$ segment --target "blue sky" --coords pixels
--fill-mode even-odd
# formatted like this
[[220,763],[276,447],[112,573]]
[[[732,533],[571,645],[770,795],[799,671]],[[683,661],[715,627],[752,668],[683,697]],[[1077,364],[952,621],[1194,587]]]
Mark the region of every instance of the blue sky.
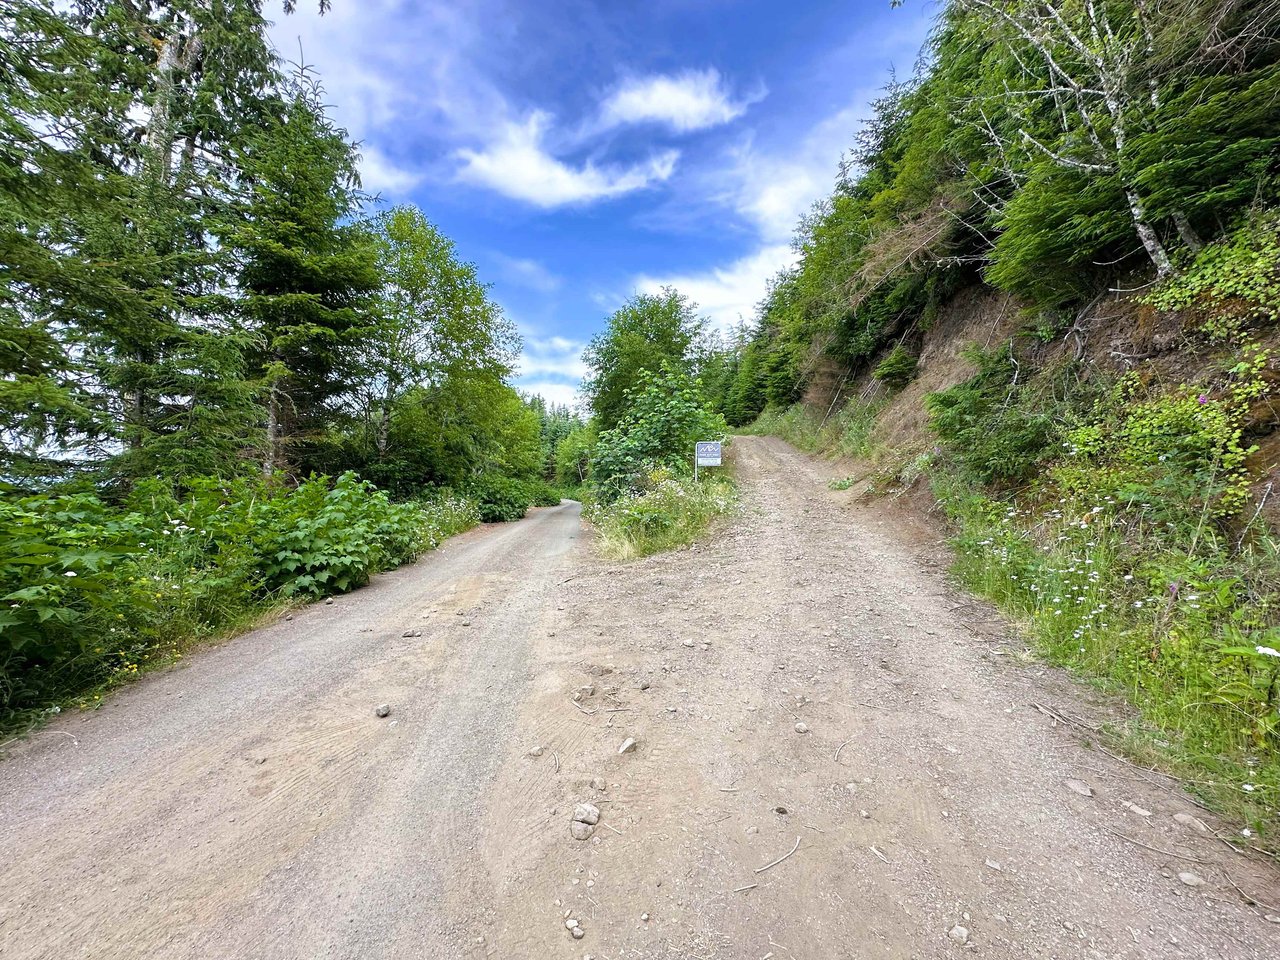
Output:
[[916,3],[892,10],[889,0],[595,0],[458,0],[450,3],[407,0],[337,0],[323,18],[305,1],[293,17],[280,16],[272,37],[284,57],[296,61],[299,48],[322,75],[335,119],[362,143],[364,185],[390,202],[415,202],[477,268],[526,341],[516,385],[560,403],[571,399],[582,372],[579,352],[612,310],[634,293],[673,284],[697,301],[711,321],[723,328],[751,316],[768,279],[791,260],[789,240],[797,218],[832,186],[840,157],[892,69],[909,74],[937,8]]

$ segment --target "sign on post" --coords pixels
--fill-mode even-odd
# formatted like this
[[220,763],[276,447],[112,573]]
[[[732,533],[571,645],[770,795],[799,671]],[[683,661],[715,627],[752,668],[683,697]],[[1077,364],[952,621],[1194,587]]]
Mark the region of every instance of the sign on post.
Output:
[[699,467],[718,467],[722,465],[722,444],[718,441],[704,441],[695,443],[695,481],[697,478]]

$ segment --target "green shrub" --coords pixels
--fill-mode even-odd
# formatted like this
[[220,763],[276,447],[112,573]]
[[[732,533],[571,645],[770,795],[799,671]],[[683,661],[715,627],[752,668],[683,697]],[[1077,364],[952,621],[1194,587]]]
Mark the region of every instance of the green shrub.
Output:
[[481,521],[487,523],[516,521],[523,518],[534,499],[527,482],[495,474],[485,474],[472,481],[468,489],[469,494],[477,501]]
[[1016,361],[1007,347],[989,354],[974,348],[967,356],[978,364],[980,371],[967,381],[943,391],[930,394],[925,400],[932,428],[972,479],[984,484],[1012,484],[1030,477],[1039,464],[1059,450],[1060,421],[1054,406],[1041,391],[1028,388],[1026,379],[1018,381]]
[[18,715],[174,657],[189,641],[245,623],[282,596],[316,597],[357,587],[375,573],[412,559],[478,520],[474,503],[451,497],[398,504],[348,473],[333,483],[318,477],[292,490],[254,480],[190,480],[180,498],[167,481],[140,482],[125,503],[113,507],[91,492],[0,497],[0,725],[11,723]]
[[727,436],[727,427],[722,416],[711,411],[702,393],[699,382],[665,362],[660,372],[642,371],[636,387],[627,392],[627,405],[617,427],[600,433],[592,462],[592,478],[602,500],[607,501],[624,493],[639,491],[644,485],[646,476],[656,469],[665,469],[682,474],[690,471],[695,443],[699,441],[722,440]]
[[918,364],[918,357],[901,344],[897,344],[889,353],[874,369],[872,374],[875,379],[895,388],[901,388],[911,381],[916,375]]

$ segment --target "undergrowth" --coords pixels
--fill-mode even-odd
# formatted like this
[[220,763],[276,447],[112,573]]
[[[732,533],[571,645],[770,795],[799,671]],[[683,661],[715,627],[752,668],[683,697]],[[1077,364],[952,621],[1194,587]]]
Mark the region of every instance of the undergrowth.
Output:
[[862,402],[854,400],[826,417],[801,403],[786,407],[772,407],[763,412],[757,420],[741,432],[753,435],[770,435],[780,437],[796,447],[810,453],[822,453],[840,457],[869,458],[875,453],[871,435],[878,415],[883,408],[885,401]]
[[250,623],[281,603],[346,591],[366,583],[372,574],[408,561],[479,521],[474,501],[447,496],[398,504],[349,473],[332,482],[320,477],[290,489],[253,480],[195,480],[179,495],[167,481],[140,482],[125,503],[111,505],[92,492],[4,497],[0,506],[0,728],[23,727],[65,703],[93,703],[106,688],[179,656],[194,643]]
[[664,468],[651,470],[641,490],[627,493],[610,501],[588,505],[586,516],[599,532],[601,548],[609,556],[623,560],[637,558],[688,544],[704,530],[713,519],[729,512],[737,500],[733,482],[722,474],[704,474],[697,481]]

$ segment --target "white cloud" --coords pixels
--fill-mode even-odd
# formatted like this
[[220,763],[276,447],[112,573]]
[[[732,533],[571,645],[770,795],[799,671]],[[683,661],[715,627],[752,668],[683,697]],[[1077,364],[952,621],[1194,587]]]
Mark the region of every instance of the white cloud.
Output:
[[670,178],[679,155],[677,151],[666,151],[651,157],[646,163],[625,167],[599,167],[589,160],[580,167],[570,166],[547,152],[542,143],[550,118],[544,111],[534,111],[524,122],[506,122],[496,138],[483,150],[463,149],[456,154],[465,163],[457,175],[464,181],[490,188],[507,196],[545,208],[588,202],[640,190]]
[[517,377],[540,376],[553,376],[580,381],[588,372],[582,360],[583,343],[559,336],[543,338],[525,335],[523,339],[523,349],[516,365]]
[[715,69],[688,71],[674,75],[659,74],[627,80],[609,95],[602,105],[602,125],[607,128],[631,124],[650,123],[664,124],[679,132],[690,132],[730,122],[743,114],[749,105],[748,101],[735,101]]
[[868,111],[869,94],[862,94],[846,107],[831,114],[817,124],[797,143],[784,150],[761,149],[751,140],[746,140],[731,151],[727,170],[722,173],[722,182],[727,181],[729,186],[721,191],[717,199],[751,224],[765,241],[776,243],[791,237],[799,219],[816,201],[830,194],[834,186],[841,156],[852,145],[853,135]]
[[493,257],[500,271],[509,282],[543,294],[552,293],[561,287],[562,279],[536,260],[509,256],[494,252]]
[[523,393],[541,395],[546,402],[577,409],[581,406],[581,400],[577,386],[567,384],[545,381],[538,381],[529,383],[517,383],[515,388]]
[[640,276],[635,281],[636,288],[643,293],[655,293],[665,286],[673,286],[697,303],[702,314],[707,315],[717,329],[724,331],[745,320],[750,321],[756,313],[756,307],[766,294],[768,281],[781,270],[795,263],[796,256],[788,244],[769,244],[727,265],[702,272],[658,277]]
[[401,168],[392,161],[378,148],[371,146],[362,146],[359,165],[362,187],[367,192],[393,195],[405,193],[424,179],[421,174]]

